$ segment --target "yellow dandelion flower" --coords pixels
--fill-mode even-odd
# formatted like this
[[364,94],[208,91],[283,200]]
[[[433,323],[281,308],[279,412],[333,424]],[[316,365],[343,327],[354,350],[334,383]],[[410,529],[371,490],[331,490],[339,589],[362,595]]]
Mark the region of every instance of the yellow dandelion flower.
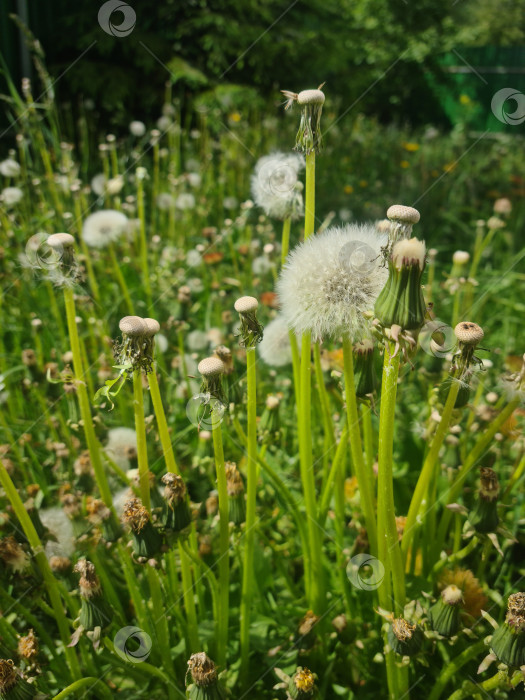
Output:
[[368,181],[363,179],[359,181],[359,186],[363,188],[366,188],[368,185]]
[[447,172],[452,172],[456,167],[457,163],[455,162],[451,162],[446,164],[443,166],[443,171],[449,173]]
[[345,497],[346,501],[351,501],[354,497],[358,490],[358,485],[356,477],[350,477],[345,479],[344,489]]
[[410,165],[409,161],[405,160],[403,160],[400,162],[400,166],[405,169],[409,167],[410,167]]
[[240,113],[238,112],[234,112],[229,115],[229,119],[234,122],[236,123],[240,122],[242,117]]
[[406,151],[410,152],[414,152],[418,151],[420,147],[418,143],[412,142],[404,142],[403,141],[402,146]]
[[470,105],[472,102],[471,98],[467,95],[465,94],[461,94],[459,100],[462,105]]
[[354,190],[353,186],[349,185],[345,185],[344,188],[345,195],[346,194],[352,194]]

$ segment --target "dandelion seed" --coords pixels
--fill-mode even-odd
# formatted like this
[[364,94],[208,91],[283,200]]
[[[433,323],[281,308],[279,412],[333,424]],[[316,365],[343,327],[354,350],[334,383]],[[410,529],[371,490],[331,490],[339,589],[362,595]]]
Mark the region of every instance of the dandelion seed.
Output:
[[2,190],[0,194],[0,199],[6,207],[14,206],[16,204],[21,200],[23,196],[23,192],[20,188],[16,187],[7,187]]
[[121,212],[114,210],[101,210],[87,217],[83,224],[82,237],[87,245],[94,248],[103,248],[120,239],[127,229],[128,223],[128,218]]
[[360,338],[368,326],[363,314],[371,310],[387,278],[387,271],[381,264],[381,249],[387,241],[386,236],[379,235],[372,225],[348,225],[341,228],[331,228],[320,234],[311,237],[292,251],[277,283],[282,315],[289,328],[300,334],[310,331],[314,340],[319,340],[325,337],[334,337],[347,332],[354,338]]
[[45,548],[45,552],[48,559],[52,556],[62,556],[69,557],[74,553],[75,545],[73,526],[71,521],[62,508],[58,507],[39,510],[40,520],[53,536],[56,541],[47,541]]
[[160,192],[156,199],[156,204],[159,209],[164,211],[171,209],[175,206],[175,199],[170,193]]
[[194,209],[196,202],[194,195],[190,193],[182,193],[175,199],[175,207],[180,210],[184,211],[185,210]]
[[146,127],[144,123],[140,121],[136,120],[129,123],[129,130],[132,135],[137,137],[141,137],[145,135],[146,131]]

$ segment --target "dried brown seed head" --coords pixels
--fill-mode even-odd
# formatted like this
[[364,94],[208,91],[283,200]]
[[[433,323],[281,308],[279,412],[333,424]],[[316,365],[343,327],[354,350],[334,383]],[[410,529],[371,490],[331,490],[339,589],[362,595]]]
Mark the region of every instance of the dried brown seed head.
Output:
[[323,92],[319,89],[307,89],[309,90],[304,90],[297,94],[297,103],[300,105],[323,105],[325,101],[325,96]]
[[11,659],[8,660],[0,659],[0,693],[2,693],[2,697],[7,697],[10,690],[15,687],[17,680],[17,672],[14,663]]
[[216,684],[218,677],[216,667],[213,661],[209,658],[205,652],[199,652],[191,656],[188,662],[188,666],[193,680],[196,685],[200,687],[204,687]]
[[418,210],[408,206],[396,204],[391,206],[387,211],[387,217],[392,221],[396,221],[411,224],[415,224],[419,222],[420,218],[420,214]]
[[49,236],[46,241],[49,246],[56,250],[60,250],[74,246],[75,242],[74,238],[71,234],[65,233],[56,233]]
[[146,329],[146,333],[147,337],[156,335],[160,330],[160,325],[156,319],[149,318],[142,319]]
[[135,533],[140,533],[143,528],[147,525],[150,519],[148,511],[142,504],[141,500],[137,498],[133,498],[125,503],[123,518],[126,523],[129,524],[132,529]]
[[219,358],[215,357],[208,357],[199,362],[198,367],[198,371],[203,377],[207,377],[219,375],[223,374],[225,370],[225,365]]
[[249,296],[244,296],[235,301],[234,307],[237,312],[242,314],[252,312],[257,310],[259,304],[257,299],[253,297]]
[[27,635],[19,639],[18,646],[18,652],[19,656],[28,660],[32,660],[38,655],[39,649],[38,642],[34,634],[33,629],[30,629]]
[[457,324],[454,330],[455,335],[459,342],[465,345],[476,345],[484,338],[484,333],[481,327],[473,322],[464,321]]
[[405,642],[411,639],[414,631],[416,629],[416,625],[410,625],[405,619],[401,618],[393,619],[392,625],[392,629],[395,635],[399,641]]
[[143,319],[138,316],[125,316],[120,320],[119,324],[119,328],[122,333],[129,336],[134,337],[138,337],[146,335],[146,327]]

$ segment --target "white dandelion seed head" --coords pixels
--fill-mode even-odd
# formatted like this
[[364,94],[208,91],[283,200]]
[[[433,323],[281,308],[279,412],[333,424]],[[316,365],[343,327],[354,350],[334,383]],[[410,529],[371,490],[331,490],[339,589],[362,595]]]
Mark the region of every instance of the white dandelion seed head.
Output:
[[116,513],[119,518],[123,516],[125,505],[129,499],[133,497],[133,491],[129,487],[125,487],[113,494],[113,505],[115,509]]
[[23,193],[21,189],[17,187],[6,187],[1,191],[0,195],[0,199],[4,204],[6,206],[12,206],[18,203],[23,197]]
[[388,271],[382,264],[381,248],[387,244],[387,236],[379,234],[373,225],[357,225],[351,224],[343,227],[333,227],[320,234],[312,236],[292,250],[277,282],[277,290],[281,306],[281,313],[289,328],[300,334],[310,331],[314,340],[336,336],[348,332],[352,338],[359,338],[365,333],[367,322],[362,314],[373,309],[375,301],[387,280]]
[[101,210],[88,216],[83,223],[82,238],[88,246],[96,248],[103,248],[116,241],[127,231],[128,219],[123,213],[115,210]]
[[194,195],[190,193],[181,193],[175,201],[175,205],[177,209],[182,210],[187,210],[195,208],[196,201]]
[[12,158],[8,158],[0,162],[0,174],[6,177],[17,177],[20,173],[21,168],[19,163]]
[[209,342],[206,333],[202,331],[198,330],[194,330],[186,336],[186,344],[190,351],[195,352],[202,350],[208,347]]
[[235,197],[231,196],[228,196],[223,199],[223,208],[231,210],[236,209],[238,205],[238,201]]
[[118,175],[106,181],[105,186],[106,192],[110,195],[115,195],[119,193],[122,189],[124,185],[124,179],[122,175]]
[[64,556],[69,557],[73,554],[75,546],[73,526],[71,521],[62,508],[58,507],[39,510],[39,515],[43,524],[51,533],[56,539],[56,541],[48,541],[45,547],[45,552],[47,557],[56,556]]
[[119,427],[109,430],[105,450],[108,455],[121,469],[129,469],[129,458],[130,454],[135,454],[137,450],[137,437],[135,429],[124,427]]
[[166,192],[162,192],[157,196],[156,201],[157,207],[161,210],[169,210],[175,206],[175,198],[170,194]]
[[271,271],[273,267],[273,263],[265,256],[259,256],[254,258],[252,262],[252,273],[257,276],[261,276],[266,274]]
[[186,178],[191,187],[197,188],[200,187],[202,179],[200,174],[197,172],[191,172],[187,173]]
[[301,217],[303,210],[302,183],[298,180],[299,174],[305,165],[304,156],[297,154],[289,154],[278,152],[263,157],[258,160],[251,178],[252,195],[256,205],[263,209],[268,216],[282,220],[288,218],[297,219]]
[[107,179],[104,173],[99,173],[92,178],[91,183],[91,188],[92,192],[98,196],[104,196],[105,192],[106,183]]
[[288,325],[282,316],[278,315],[269,323],[265,326],[263,340],[258,344],[258,349],[261,359],[269,366],[279,367],[287,365],[292,362],[292,355],[290,342]]
[[155,346],[157,350],[163,354],[167,351],[169,346],[169,342],[165,335],[158,333],[155,338]]
[[197,250],[193,249],[186,254],[186,265],[191,268],[195,267],[199,267],[202,263],[202,255]]
[[136,120],[129,123],[129,130],[132,135],[138,137],[144,136],[146,132],[146,127],[144,123],[140,121]]

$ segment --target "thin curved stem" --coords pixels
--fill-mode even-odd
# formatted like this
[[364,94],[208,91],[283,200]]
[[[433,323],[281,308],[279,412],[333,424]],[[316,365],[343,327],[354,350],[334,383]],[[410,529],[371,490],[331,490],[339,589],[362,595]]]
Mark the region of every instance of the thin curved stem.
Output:
[[135,426],[137,437],[137,458],[139,474],[139,486],[142,503],[147,510],[151,513],[150,487],[148,458],[147,453],[146,432],[143,397],[142,378],[142,372],[140,368],[133,371],[134,412],[135,422]]

